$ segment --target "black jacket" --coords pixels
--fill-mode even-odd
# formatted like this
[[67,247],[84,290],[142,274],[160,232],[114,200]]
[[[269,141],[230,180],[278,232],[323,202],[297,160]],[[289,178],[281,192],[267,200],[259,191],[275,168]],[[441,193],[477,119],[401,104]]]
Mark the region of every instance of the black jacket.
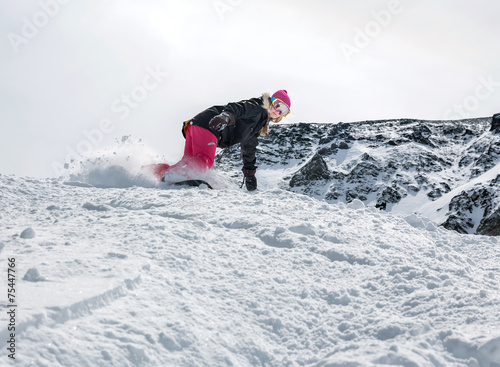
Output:
[[[200,113],[186,123],[193,125],[202,127],[212,132],[218,138],[218,147],[225,148],[240,143],[242,159],[244,168],[251,170],[256,169],[256,150],[261,129],[268,123],[268,109],[264,106],[270,103],[266,94],[260,97],[238,102],[230,103],[224,106],[213,106]],[[221,131],[217,131],[210,129],[209,124],[210,120],[224,111],[231,113],[235,118],[235,125],[228,126]]]

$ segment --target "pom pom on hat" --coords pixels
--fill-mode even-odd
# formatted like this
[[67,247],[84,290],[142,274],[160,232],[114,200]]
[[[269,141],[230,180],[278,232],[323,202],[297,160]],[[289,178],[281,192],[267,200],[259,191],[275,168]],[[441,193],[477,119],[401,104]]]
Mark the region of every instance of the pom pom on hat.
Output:
[[279,90],[273,94],[272,97],[279,99],[283,102],[290,108],[291,106],[291,102],[286,90]]

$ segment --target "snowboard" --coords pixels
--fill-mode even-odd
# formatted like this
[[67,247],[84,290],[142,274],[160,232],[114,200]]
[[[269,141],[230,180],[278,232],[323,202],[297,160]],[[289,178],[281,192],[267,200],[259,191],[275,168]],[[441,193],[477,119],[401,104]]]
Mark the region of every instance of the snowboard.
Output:
[[213,187],[207,182],[203,180],[197,179],[190,179],[181,181],[178,182],[174,182],[173,185],[179,186],[183,186],[198,187],[202,185],[206,185],[209,189],[213,189]]
[[[155,176],[158,181],[163,181],[163,176],[165,172],[170,168],[169,164],[163,163],[153,164],[146,165],[141,167],[141,170],[146,171],[151,173]],[[206,185],[210,190],[214,188],[207,182],[203,180],[197,179],[186,179],[186,180],[170,183],[171,185],[180,186],[185,186],[198,187],[202,185]]]

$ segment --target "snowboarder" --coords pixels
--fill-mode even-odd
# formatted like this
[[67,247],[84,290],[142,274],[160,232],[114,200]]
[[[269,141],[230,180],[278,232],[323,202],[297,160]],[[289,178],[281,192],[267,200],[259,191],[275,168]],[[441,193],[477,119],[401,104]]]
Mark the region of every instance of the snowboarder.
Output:
[[164,164],[152,165],[152,169],[157,178],[167,182],[173,182],[179,179],[179,176],[189,179],[197,178],[200,173],[204,173],[213,166],[217,147],[225,148],[240,143],[243,166],[242,170],[246,187],[250,191],[257,189],[256,168],[256,150],[259,135],[265,135],[268,131],[268,125],[270,121],[277,123],[290,113],[290,99],[286,90],[279,90],[271,96],[266,93],[259,97],[218,106],[213,106],[198,114],[190,120],[184,122],[182,130],[185,140],[184,154],[181,160],[173,165]]

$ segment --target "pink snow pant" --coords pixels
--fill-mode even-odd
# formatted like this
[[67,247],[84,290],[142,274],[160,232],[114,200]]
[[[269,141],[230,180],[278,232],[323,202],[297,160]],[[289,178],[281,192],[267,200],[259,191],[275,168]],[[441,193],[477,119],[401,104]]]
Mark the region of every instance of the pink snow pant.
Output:
[[186,130],[186,138],[183,158],[177,163],[168,167],[167,172],[178,174],[187,178],[195,178],[196,175],[207,171],[212,167],[214,163],[217,144],[217,139],[215,135],[208,130],[198,126],[191,125],[187,125]]

